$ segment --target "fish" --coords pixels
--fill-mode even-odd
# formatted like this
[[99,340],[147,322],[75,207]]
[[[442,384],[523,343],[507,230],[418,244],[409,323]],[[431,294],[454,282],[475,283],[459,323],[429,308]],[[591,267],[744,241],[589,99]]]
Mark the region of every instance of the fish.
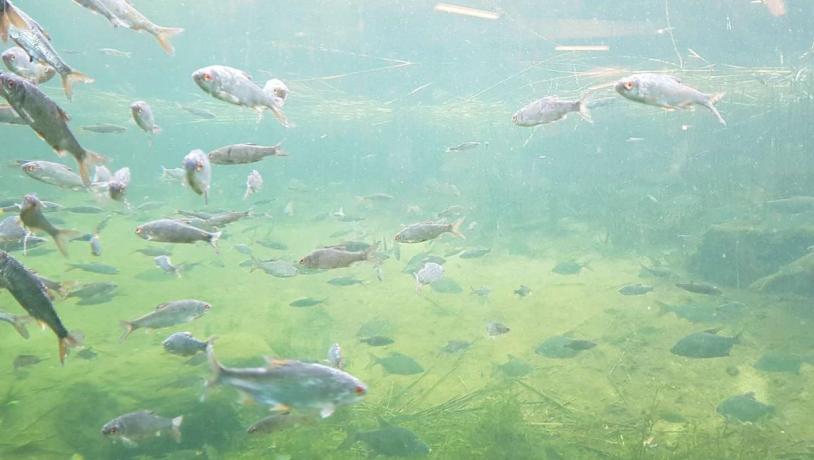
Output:
[[111,179],[107,183],[107,191],[110,198],[116,201],[123,201],[131,179],[130,170],[127,166],[116,171]]
[[13,74],[0,72],[0,96],[4,97],[14,109],[29,125],[59,156],[63,156],[66,152],[71,154],[78,163],[80,176],[85,185],[90,185],[89,166],[106,162],[103,156],[87,150],[80,145],[67,125],[68,115],[52,100],[33,84]]
[[23,16],[23,13],[14,6],[10,0],[0,0],[0,38],[3,42],[7,41],[9,28],[11,26],[23,29],[29,28],[30,27]]
[[622,96],[630,100],[648,105],[660,107],[667,109],[688,109],[695,105],[700,105],[708,109],[716,117],[720,124],[726,126],[726,122],[714,105],[723,98],[725,93],[705,94],[683,83],[678,77],[662,74],[642,73],[622,78],[615,83],[614,88]]
[[100,48],[98,51],[108,56],[114,57],[118,57],[129,58],[133,55],[131,54],[133,53],[120,50],[113,48]]
[[56,70],[49,65],[36,60],[32,60],[24,49],[19,47],[12,47],[5,51],[0,56],[7,68],[19,76],[37,85],[47,82],[56,74]]
[[213,113],[209,111],[191,106],[185,105],[180,105],[180,108],[186,111],[191,114],[196,116],[202,119],[215,119],[217,116]]
[[313,251],[299,260],[299,264],[311,269],[331,269],[347,267],[356,262],[363,261],[375,261],[375,252],[378,244],[370,246],[366,251],[348,251],[343,249],[328,247],[321,248]]
[[512,117],[512,121],[515,125],[523,127],[530,127],[555,122],[566,118],[569,113],[576,113],[582,117],[586,121],[592,122],[590,111],[587,103],[588,99],[592,93],[588,92],[578,100],[562,100],[557,96],[547,96],[532,102],[523,107],[514,113]]
[[227,212],[223,212],[211,215],[206,220],[206,224],[216,228],[224,226],[238,221],[241,219],[252,215],[251,211],[245,211],[241,212],[235,211],[231,211]]
[[265,146],[248,143],[242,144],[234,144],[221,147],[208,153],[209,161],[214,164],[223,165],[248,164],[258,162],[269,156],[288,156],[287,152],[281,148],[281,143],[271,146]]
[[294,300],[288,306],[300,308],[306,307],[310,307],[322,304],[327,300],[326,298],[320,299],[309,297],[305,297]]
[[15,371],[23,368],[35,365],[43,361],[44,359],[34,355],[23,354],[15,357],[13,363],[13,367]]
[[642,295],[646,294],[654,289],[653,286],[647,285],[640,283],[632,283],[624,286],[617,291],[621,294],[628,296],[635,296]]
[[75,230],[65,230],[54,227],[45,217],[42,212],[43,208],[42,202],[33,194],[29,194],[24,197],[19,216],[20,220],[27,229],[32,230],[40,230],[46,232],[51,236],[60,252],[66,257],[68,256],[67,249],[67,239],[77,234]]
[[394,240],[403,243],[419,243],[434,239],[445,233],[451,233],[455,236],[464,239],[464,235],[460,231],[460,227],[463,222],[463,218],[453,223],[438,223],[428,222],[411,224],[402,229],[394,238]]
[[180,278],[181,277],[181,273],[179,268],[173,265],[168,255],[159,255],[154,258],[154,264],[166,273],[172,274]]
[[642,270],[640,275],[645,274],[655,277],[662,278],[669,278],[674,276],[674,272],[667,267],[659,265],[655,265],[649,266],[642,264],[640,264]]
[[416,291],[419,292],[422,286],[431,284],[442,279],[444,275],[444,269],[442,265],[432,262],[425,262],[422,268],[413,274],[416,282]]
[[392,344],[395,342],[392,338],[385,336],[378,335],[374,336],[362,338],[361,337],[360,342],[361,342],[371,346],[384,346]]
[[546,357],[558,359],[563,359],[575,357],[582,351],[595,347],[596,343],[588,340],[578,339],[560,335],[551,337],[542,342],[535,350],[536,353]]
[[96,234],[93,234],[89,242],[91,249],[91,254],[97,257],[101,256],[102,252],[102,248],[100,238],[97,232]]
[[148,134],[157,134],[161,132],[161,128],[155,123],[155,118],[152,109],[148,103],[144,101],[135,101],[130,106],[132,117],[138,127]]
[[431,448],[413,432],[405,428],[396,426],[386,422],[380,418],[378,429],[369,431],[350,433],[337,450],[349,449],[355,443],[360,442],[367,446],[375,455],[389,457],[422,457],[430,454]]
[[112,275],[120,273],[116,267],[110,265],[99,263],[69,263],[70,269],[78,269],[92,273]]
[[372,365],[381,365],[385,372],[389,374],[400,375],[412,375],[424,372],[424,368],[414,359],[404,354],[397,352],[390,352],[388,356],[381,358],[374,356]]
[[86,188],[81,177],[70,168],[62,164],[40,160],[27,162],[21,165],[22,171],[28,176],[43,183],[73,190],[80,190]]
[[694,323],[711,323],[718,320],[718,314],[717,310],[714,306],[698,303],[689,303],[674,305],[656,301],[659,306],[659,314],[673,313],[678,317]]
[[4,251],[0,251],[0,287],[4,287],[26,311],[30,316],[39,322],[48,326],[58,338],[59,354],[60,363],[63,364],[69,348],[77,346],[82,342],[78,333],[69,333],[55,310],[46,288],[43,283],[33,272],[29,270],[13,257]]
[[205,153],[202,150],[196,149],[188,153],[183,160],[182,165],[186,172],[185,177],[186,182],[195,193],[203,196],[205,200],[205,204],[208,204],[208,195],[211,182],[211,178],[212,172],[209,160]]
[[691,358],[711,358],[729,356],[730,351],[734,344],[739,343],[740,339],[740,334],[733,337],[729,337],[717,335],[719,329],[713,329],[705,331],[693,333],[680,339],[670,350],[675,355]]
[[796,214],[814,211],[814,196],[794,196],[790,197],[772,200],[766,202],[766,206],[771,210],[779,213],[790,214]]
[[94,297],[111,295],[118,287],[117,283],[107,282],[93,282],[95,283],[81,284],[71,289],[66,296],[68,298],[74,297],[82,299]]
[[521,284],[519,288],[516,289],[512,292],[516,295],[517,295],[522,298],[527,296],[531,294],[531,290],[528,286],[524,285]]
[[345,286],[360,285],[364,285],[365,281],[357,279],[353,277],[345,276],[347,277],[341,277],[333,278],[327,281],[327,283],[336,286]]
[[210,244],[213,248],[217,249],[217,242],[223,233],[219,232],[210,232],[170,219],[160,219],[136,226],[135,233],[140,237],[148,241],[159,242],[190,244],[200,241],[204,241]]
[[425,263],[431,262],[439,265],[443,265],[446,261],[443,257],[432,255],[426,252],[417,254],[410,259],[402,270],[402,273],[406,273],[411,274],[419,270],[423,267]]
[[137,447],[138,443],[163,436],[170,436],[177,443],[181,443],[181,433],[180,429],[183,422],[183,415],[171,419],[159,416],[151,411],[143,410],[122,415],[104,424],[100,433],[107,438],[116,441],[120,441],[129,447]]
[[9,35],[16,44],[23,49],[32,61],[40,62],[53,68],[61,77],[63,90],[68,100],[72,100],[72,86],[74,82],[91,83],[95,80],[74,69],[64,61],[51,44],[50,36],[36,21],[22,13],[28,28],[21,28],[13,27],[9,29]]
[[761,356],[753,366],[755,369],[766,372],[782,372],[798,375],[802,364],[802,358],[797,355],[781,351],[768,351]]
[[170,38],[183,32],[183,28],[165,27],[159,26],[153,23],[145,16],[133,6],[130,0],[73,0],[78,4],[106,18],[116,27],[122,27],[137,31],[144,31],[154,36],[165,53],[170,56],[174,56],[175,50],[169,40]]
[[139,249],[135,251],[147,256],[154,257],[152,258],[163,255],[170,256],[171,254],[171,250],[163,248],[151,247]]
[[252,170],[247,176],[246,185],[246,190],[244,194],[244,200],[247,199],[252,195],[260,191],[263,186],[263,179],[260,173],[256,170]]
[[484,298],[488,298],[492,291],[491,288],[490,288],[486,286],[482,286],[484,287],[476,288],[470,288],[470,293],[479,297]]
[[501,335],[507,334],[511,329],[504,324],[499,322],[491,321],[486,324],[486,332],[489,337],[495,337]]
[[357,196],[356,198],[359,203],[365,204],[369,204],[379,202],[388,202],[393,200],[395,198],[391,195],[386,193],[378,192],[362,196]]
[[162,170],[162,174],[160,177],[161,180],[168,182],[177,182],[183,184],[185,184],[186,169],[182,168],[168,168],[161,166]]
[[507,361],[496,366],[501,373],[507,377],[514,378],[520,378],[529,374],[534,370],[532,366],[525,361],[510,354],[507,358]]
[[464,292],[463,288],[454,280],[448,277],[445,277],[436,281],[435,281],[430,284],[430,288],[435,292],[446,294],[456,294]]
[[445,346],[441,348],[441,352],[446,353],[452,354],[461,352],[466,350],[472,346],[473,342],[469,341],[457,340],[449,340]]
[[19,316],[11,314],[6,312],[0,311],[0,321],[5,322],[12,325],[15,329],[23,338],[28,339],[29,335],[26,325],[32,318],[25,316]]
[[691,282],[689,283],[676,283],[675,285],[680,288],[690,292],[702,294],[709,295],[717,296],[722,294],[721,290],[715,286],[708,283],[698,282]]
[[753,423],[770,416],[774,413],[775,409],[773,406],[757,401],[754,392],[747,392],[747,393],[729,397],[723,401],[716,407],[716,411],[727,419],[734,421]]
[[333,343],[329,349],[327,354],[327,358],[326,362],[331,366],[340,369],[344,369],[345,365],[345,361],[341,346],[337,343]]
[[458,257],[462,259],[469,259],[478,258],[486,255],[491,252],[491,248],[471,248],[463,251],[458,254]]
[[162,343],[163,348],[169,353],[184,356],[192,356],[200,352],[205,352],[208,345],[213,339],[211,338],[206,341],[197,340],[190,332],[176,332],[167,337]]
[[246,430],[248,434],[268,434],[277,432],[307,420],[305,417],[301,416],[293,415],[288,411],[284,411],[267,416],[253,424]]
[[257,243],[266,248],[274,250],[287,250],[288,246],[284,243],[274,240],[266,239],[264,240],[258,240]]
[[5,124],[24,125],[28,124],[28,121],[22,118],[11,106],[5,105],[0,105],[0,124]]
[[145,328],[155,329],[173,326],[179,324],[189,322],[202,316],[212,307],[210,303],[194,299],[186,299],[162,303],[157,306],[155,310],[131,321],[121,321],[124,332],[121,338],[122,342],[135,330]]
[[126,132],[126,128],[118,125],[110,124],[103,123],[103,124],[90,125],[79,127],[84,131],[85,131],[103,134],[118,134]]
[[489,144],[488,142],[472,141],[468,141],[470,142],[465,142],[457,145],[446,148],[446,153],[459,152],[471,150],[479,147],[482,145],[488,148]]
[[362,381],[343,370],[321,364],[290,360],[267,359],[267,366],[254,368],[232,368],[223,366],[215,357],[213,344],[207,346],[207,355],[213,375],[206,385],[207,390],[218,384],[225,384],[245,393],[259,403],[274,406],[279,410],[317,410],[323,419],[332,415],[338,407],[359,402],[367,393],[367,387]]
[[260,118],[264,110],[269,109],[284,127],[290,127],[289,123],[282,109],[286,99],[279,90],[278,80],[270,79],[262,89],[254,82],[249,74],[239,69],[220,65],[213,65],[196,70],[192,75],[192,79],[205,92],[218,99],[228,103],[254,109]]
[[252,267],[250,271],[253,271],[257,269],[263,270],[266,274],[280,278],[287,278],[296,276],[300,273],[295,265],[288,261],[279,259],[274,259],[262,261],[252,257],[250,261]]

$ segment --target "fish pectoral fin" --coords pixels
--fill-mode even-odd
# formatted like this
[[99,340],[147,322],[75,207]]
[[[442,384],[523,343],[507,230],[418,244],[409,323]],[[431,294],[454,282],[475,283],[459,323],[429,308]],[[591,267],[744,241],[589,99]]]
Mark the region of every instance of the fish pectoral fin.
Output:
[[137,447],[138,445],[137,443],[127,437],[122,437],[120,438],[123,444],[128,447],[133,448]]
[[278,403],[270,408],[269,411],[275,414],[286,415],[290,413],[291,412],[291,408],[287,405],[280,403]]
[[320,414],[321,418],[326,418],[330,416],[335,412],[336,406],[333,404],[329,404],[324,406],[320,409]]

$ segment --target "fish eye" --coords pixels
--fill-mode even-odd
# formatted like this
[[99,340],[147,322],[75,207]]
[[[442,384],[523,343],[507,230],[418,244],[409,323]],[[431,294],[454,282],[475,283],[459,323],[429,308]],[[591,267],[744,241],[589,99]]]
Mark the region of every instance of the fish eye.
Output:
[[629,81],[624,82],[624,88],[628,90],[632,90],[634,86],[634,85],[633,81],[627,80]]
[[211,81],[212,79],[212,77],[208,72],[203,74],[203,79],[206,81]]
[[357,395],[363,395],[366,393],[366,389],[365,387],[361,385],[357,385],[354,390]]
[[16,58],[17,57],[13,55],[9,55],[9,60],[14,61]]
[[11,89],[15,88],[16,84],[16,82],[12,80],[8,80],[7,83],[7,87]]

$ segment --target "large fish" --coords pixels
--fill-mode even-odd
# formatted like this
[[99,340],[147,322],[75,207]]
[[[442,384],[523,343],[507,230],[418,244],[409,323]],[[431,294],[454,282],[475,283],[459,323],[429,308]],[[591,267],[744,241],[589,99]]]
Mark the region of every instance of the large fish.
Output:
[[129,0],[73,0],[78,4],[88,9],[105,17],[116,27],[124,27],[136,31],[145,31],[154,36],[158,41],[163,50],[170,56],[174,55],[174,49],[172,45],[169,41],[170,37],[182,33],[185,29],[158,26],[145,17],[142,13],[135,8]]
[[221,65],[214,65],[196,70],[192,75],[193,80],[203,91],[220,100],[236,105],[252,108],[261,116],[264,110],[269,109],[283,126],[289,127],[288,121],[282,110],[287,92],[280,89],[279,80],[273,79],[268,81],[262,89],[254,82],[249,74],[241,70]]
[[250,368],[233,368],[225,367],[215,359],[213,344],[207,346],[207,356],[214,375],[207,383],[207,388],[222,383],[233,387],[247,394],[253,399],[260,403],[276,407],[283,410],[292,409],[317,410],[323,418],[332,415],[338,406],[358,402],[367,392],[367,386],[357,378],[342,370],[321,364],[291,360],[268,360],[266,367]]
[[628,99],[645,104],[670,109],[689,109],[694,105],[701,105],[711,111],[722,125],[726,125],[726,122],[720,114],[714,104],[723,99],[724,93],[706,94],[681,82],[679,78],[669,75],[644,73],[631,75],[616,82],[615,89],[619,94]]
[[26,52],[32,61],[38,61],[53,67],[60,75],[64,92],[69,100],[72,98],[72,86],[75,81],[86,83],[91,83],[95,80],[80,72],[75,70],[65,62],[52,46],[48,33],[34,20],[23,13],[21,14],[28,24],[27,28],[10,27],[9,34],[13,41]]
[[18,114],[22,117],[37,134],[42,139],[52,147],[59,156],[63,156],[67,151],[75,158],[79,166],[80,177],[85,185],[90,185],[90,177],[89,168],[92,164],[105,162],[105,158],[82,147],[76,139],[67,124],[69,117],[57,104],[32,83],[14,74],[0,72],[0,96],[4,97]]
[[77,345],[81,342],[77,337],[68,332],[58,316],[48,295],[47,290],[42,281],[32,272],[6,252],[0,250],[0,286],[6,288],[23,308],[34,318],[39,322],[48,326],[58,337],[59,345],[59,359],[62,364],[69,348]]

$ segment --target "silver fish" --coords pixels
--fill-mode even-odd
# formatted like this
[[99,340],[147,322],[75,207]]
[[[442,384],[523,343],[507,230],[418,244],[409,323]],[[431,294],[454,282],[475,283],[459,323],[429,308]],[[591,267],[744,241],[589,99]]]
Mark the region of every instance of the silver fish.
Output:
[[107,191],[110,198],[116,201],[120,201],[124,200],[124,196],[131,179],[130,169],[127,166],[116,171],[107,183]]
[[447,153],[457,152],[461,152],[474,149],[479,147],[482,145],[488,148],[489,144],[488,142],[470,141],[459,144],[455,146],[447,147],[446,150]]
[[428,285],[443,278],[444,274],[444,270],[443,266],[434,262],[427,262],[418,271],[413,274],[416,281],[416,291],[418,292],[423,285]]
[[263,184],[263,178],[257,170],[252,170],[247,177],[246,186],[246,191],[244,195],[244,200],[249,198],[252,195],[258,192],[262,188]]
[[79,165],[80,176],[85,185],[90,185],[89,166],[95,163],[105,163],[104,157],[85,149],[80,145],[67,125],[69,117],[59,106],[32,83],[15,75],[0,72],[0,95],[6,99],[14,109],[45,142],[49,144],[58,155],[62,156],[67,152],[73,156]]
[[177,182],[183,184],[185,183],[185,179],[186,173],[185,169],[181,168],[167,168],[162,165],[162,174],[160,179],[169,182]]
[[281,147],[279,143],[273,146],[264,146],[248,143],[250,144],[236,144],[225,146],[209,152],[208,157],[211,163],[222,165],[247,164],[260,161],[268,156],[287,156],[287,154]]
[[210,162],[206,154],[202,150],[196,149],[185,155],[182,164],[186,172],[186,182],[195,193],[204,196],[205,202],[208,205],[208,195],[211,182],[212,171]]
[[30,161],[20,166],[25,174],[34,179],[45,183],[59,187],[77,190],[86,188],[80,176],[63,164],[45,161]]
[[93,79],[82,73],[73,69],[63,60],[52,46],[48,33],[35,21],[26,15],[22,14],[28,25],[28,28],[11,27],[8,34],[16,44],[26,51],[31,60],[44,63],[55,69],[60,75],[64,92],[69,100],[72,98],[72,86],[74,82],[93,83]]
[[241,70],[221,65],[214,65],[196,70],[192,75],[193,80],[203,91],[220,100],[236,105],[252,108],[261,116],[264,110],[269,109],[283,126],[288,127],[289,123],[282,109],[286,98],[280,96],[281,92],[279,85],[276,80],[269,80],[262,89],[254,82],[249,74]]
[[83,131],[87,131],[96,133],[107,134],[118,134],[126,132],[126,128],[121,126],[110,124],[106,124],[102,124],[90,125],[80,127]]
[[162,345],[167,352],[178,355],[185,356],[191,356],[206,350],[207,346],[211,341],[201,341],[193,337],[193,335],[189,332],[176,332],[167,337],[162,343]]
[[177,275],[175,276],[180,277],[180,272],[179,268],[173,265],[169,256],[165,255],[161,255],[154,258],[155,265],[167,273]]
[[151,107],[144,101],[134,101],[130,107],[132,116],[137,125],[144,131],[150,134],[156,134],[161,132],[161,129],[155,122],[154,114]]
[[89,242],[91,248],[91,252],[93,256],[101,256],[102,252],[102,248],[100,239],[98,234],[93,234]]
[[216,115],[208,110],[202,109],[196,107],[190,106],[179,105],[180,108],[197,117],[203,119],[215,119]]
[[131,52],[127,52],[112,48],[100,48],[99,51],[104,54],[108,56],[117,57],[130,58],[132,54]]
[[219,383],[229,385],[247,394],[257,402],[283,409],[318,410],[322,418],[330,417],[339,406],[352,404],[361,400],[367,394],[367,386],[357,378],[342,370],[321,364],[290,360],[268,360],[267,366],[256,368],[227,368],[216,360],[212,344],[207,347],[207,354],[213,373],[212,379],[207,382],[207,389]]
[[451,233],[460,238],[466,238],[460,231],[460,227],[463,222],[463,218],[453,223],[439,223],[427,222],[411,224],[402,229],[394,238],[394,240],[403,243],[418,243],[434,239],[447,232]]
[[20,211],[20,220],[27,229],[32,230],[40,230],[46,232],[52,237],[60,252],[67,258],[67,239],[78,232],[71,230],[64,230],[56,228],[47,220],[43,214],[43,203],[33,194],[29,194],[24,197]]
[[129,447],[136,447],[140,442],[165,435],[170,435],[176,442],[181,443],[181,434],[180,429],[183,422],[183,415],[171,419],[155,415],[154,412],[145,410],[122,415],[106,423],[101,430],[102,435],[108,438],[121,441]]
[[150,328],[154,329],[167,327],[191,321],[200,317],[208,311],[212,307],[209,303],[193,299],[186,299],[168,302],[158,305],[155,310],[143,316],[131,321],[120,321],[125,331],[120,340],[125,340],[134,330],[144,328]]
[[171,56],[174,55],[174,49],[169,40],[172,36],[182,33],[184,29],[180,28],[164,27],[154,24],[135,8],[129,0],[73,0],[78,4],[106,17],[113,25],[127,28],[136,31],[145,31],[155,37],[166,54]]
[[52,67],[30,58],[26,51],[19,47],[13,47],[2,53],[2,59],[7,68],[16,74],[36,84],[40,84],[48,81],[56,74],[56,70]]
[[636,74],[620,79],[615,85],[615,89],[619,94],[628,99],[645,104],[670,109],[688,109],[695,105],[701,105],[711,111],[721,124],[725,126],[726,122],[714,105],[723,98],[725,93],[705,94],[681,82],[679,78],[668,75],[643,73],[645,74]]
[[319,269],[330,269],[346,267],[356,262],[368,260],[374,260],[374,255],[378,245],[371,245],[367,250],[361,251],[350,251],[338,248],[331,247],[321,248],[314,251],[299,260],[299,263],[305,267]]
[[530,103],[519,110],[512,117],[512,122],[516,125],[524,127],[529,127],[554,122],[565,118],[570,113],[574,112],[580,115],[585,120],[590,122],[591,118],[587,103],[587,99],[591,93],[587,93],[578,100],[574,101],[568,100],[560,100],[558,96],[547,96]]
[[197,241],[205,241],[217,249],[217,242],[221,235],[221,232],[217,232],[211,233],[189,225],[184,223],[169,219],[160,219],[137,226],[135,231],[138,236],[148,241],[191,244]]
[[327,363],[331,366],[340,369],[344,369],[345,362],[341,347],[338,343],[334,343],[329,349],[327,355]]

